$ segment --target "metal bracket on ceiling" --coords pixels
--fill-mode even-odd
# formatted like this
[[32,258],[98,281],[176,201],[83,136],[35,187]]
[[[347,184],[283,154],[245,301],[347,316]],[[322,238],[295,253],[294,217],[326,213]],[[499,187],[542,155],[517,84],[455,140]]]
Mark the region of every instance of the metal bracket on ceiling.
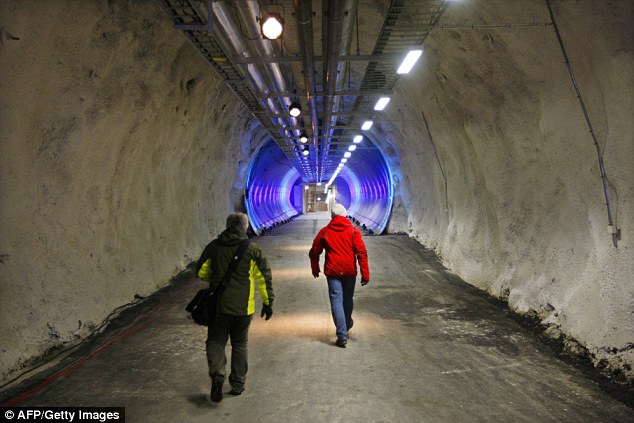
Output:
[[175,28],[179,30],[186,31],[206,31],[210,36],[213,32],[212,19],[212,4],[211,0],[205,0],[207,12],[207,23],[191,23],[187,24],[183,23],[175,23]]

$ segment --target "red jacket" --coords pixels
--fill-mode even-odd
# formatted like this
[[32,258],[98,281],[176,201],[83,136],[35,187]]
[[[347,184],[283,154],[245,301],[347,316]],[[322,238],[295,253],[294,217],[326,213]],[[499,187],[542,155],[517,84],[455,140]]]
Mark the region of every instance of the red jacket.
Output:
[[356,277],[357,273],[356,261],[358,261],[362,276],[362,280],[369,281],[370,277],[367,254],[366,248],[359,230],[353,226],[351,222],[344,216],[335,216],[326,227],[320,230],[314,240],[309,255],[311,262],[311,266],[313,275],[318,275],[320,271],[319,262],[319,257],[323,250],[326,250],[324,270],[325,275],[331,277]]

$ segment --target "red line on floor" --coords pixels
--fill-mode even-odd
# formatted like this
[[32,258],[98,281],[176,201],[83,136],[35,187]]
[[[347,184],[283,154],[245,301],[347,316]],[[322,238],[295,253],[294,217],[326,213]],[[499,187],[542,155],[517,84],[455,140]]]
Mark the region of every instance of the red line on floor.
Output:
[[[64,369],[43,381],[28,391],[0,406],[3,407],[13,407],[29,398],[52,382],[78,369],[99,353],[116,344],[128,338],[159,318],[181,303],[181,300],[184,299],[186,294],[190,295],[194,291],[201,288],[196,284],[189,284],[175,293],[178,295],[188,289],[183,295],[178,296],[178,300],[167,307],[160,309],[161,306],[168,302],[167,300],[157,306],[158,310],[152,310],[146,313],[136,320],[124,331],[96,350],[73,365]],[[155,312],[156,316],[149,320],[144,320],[148,317]]]

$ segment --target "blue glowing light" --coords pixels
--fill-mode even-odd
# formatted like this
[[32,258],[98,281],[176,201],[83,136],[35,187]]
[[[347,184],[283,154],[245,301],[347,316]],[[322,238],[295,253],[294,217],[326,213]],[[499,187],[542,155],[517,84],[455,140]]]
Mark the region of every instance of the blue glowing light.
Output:
[[252,162],[248,173],[246,185],[245,205],[253,230],[258,233],[265,229],[284,222],[300,213],[293,205],[291,197],[294,187],[300,178],[298,171],[293,167],[279,147],[271,140],[268,144],[262,147]]
[[[336,201],[344,205],[354,222],[378,235],[384,231],[391,213],[394,195],[391,169],[380,151],[369,138],[365,136],[363,149],[356,149],[354,160],[343,159],[338,167],[339,171],[333,169],[327,178],[332,178],[328,185],[335,185]],[[268,144],[262,147],[251,163],[246,181],[245,204],[253,229],[259,234],[271,227],[284,222],[302,212],[303,182],[299,173],[272,139]]]

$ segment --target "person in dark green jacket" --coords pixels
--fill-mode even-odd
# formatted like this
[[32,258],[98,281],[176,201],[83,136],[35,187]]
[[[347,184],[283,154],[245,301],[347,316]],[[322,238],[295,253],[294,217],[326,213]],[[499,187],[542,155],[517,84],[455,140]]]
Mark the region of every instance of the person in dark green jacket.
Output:
[[[226,286],[219,303],[219,316],[215,324],[208,327],[208,337],[206,343],[209,372],[212,382],[211,401],[219,403],[222,399],[226,360],[225,348],[230,337],[231,341],[231,372],[229,378],[231,388],[230,395],[239,395],[243,392],[248,368],[247,353],[248,330],[255,311],[255,289],[259,291],[263,304],[261,316],[269,320],[273,314],[272,307],[274,298],[271,269],[260,247],[250,242],[247,248]],[[246,214],[237,212],[227,216],[226,229],[218,237],[207,245],[197,263],[196,272],[199,278],[210,283],[213,289],[221,283],[232,258],[236,253],[241,243],[247,239],[248,218]]]

